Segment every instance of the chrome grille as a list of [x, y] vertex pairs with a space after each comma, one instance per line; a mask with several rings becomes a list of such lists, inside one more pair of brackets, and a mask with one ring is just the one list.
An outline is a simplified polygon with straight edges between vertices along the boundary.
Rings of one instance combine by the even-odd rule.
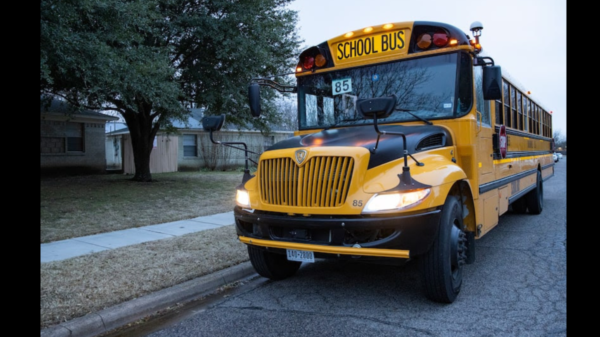
[[291, 157], [261, 160], [259, 174], [260, 194], [263, 203], [275, 205], [306, 207], [337, 207], [345, 203], [351, 179], [355, 159], [351, 157], [323, 156], [317, 156], [309, 159], [302, 167], [298, 167]]

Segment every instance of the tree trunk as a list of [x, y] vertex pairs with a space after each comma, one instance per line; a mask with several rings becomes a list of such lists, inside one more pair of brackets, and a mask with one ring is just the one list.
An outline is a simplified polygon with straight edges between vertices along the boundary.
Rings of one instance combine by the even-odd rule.
[[142, 182], [152, 182], [152, 177], [150, 169], [150, 158], [152, 147], [153, 142], [151, 141], [138, 140], [136, 145], [132, 136], [132, 145], [134, 157], [135, 174], [132, 180]]
[[158, 124], [153, 125], [151, 113], [152, 105], [148, 104], [138, 103], [138, 112], [127, 109], [123, 115], [129, 129], [131, 138], [134, 159], [135, 173], [131, 180], [141, 182], [152, 182], [152, 175], [150, 171], [150, 157], [153, 146], [154, 139], [159, 128]]

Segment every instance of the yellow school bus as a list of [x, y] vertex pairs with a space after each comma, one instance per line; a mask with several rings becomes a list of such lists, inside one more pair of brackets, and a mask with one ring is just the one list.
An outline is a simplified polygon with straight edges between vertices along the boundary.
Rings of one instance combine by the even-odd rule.
[[[451, 304], [461, 290], [464, 266], [475, 262], [475, 242], [499, 224], [500, 216], [509, 211], [539, 214], [543, 211], [543, 185], [554, 173], [552, 126], [551, 114], [484, 52], [480, 39], [483, 26], [477, 21], [471, 25], [471, 36], [448, 23], [415, 21], [390, 23], [358, 29], [333, 38], [302, 51], [295, 70], [296, 86], [281, 85], [267, 78], [253, 79], [249, 86], [249, 105], [253, 116], [260, 116], [260, 86], [266, 86], [284, 92], [297, 93], [298, 127], [293, 137], [275, 144], [260, 155], [254, 175], [249, 173], [247, 161], [243, 180], [237, 189], [234, 217], [238, 237], [247, 247], [252, 265], [261, 276], [277, 281], [294, 275], [302, 263], [311, 263], [323, 258], [397, 264], [413, 261], [419, 263], [425, 297], [433, 301]], [[205, 118], [204, 128], [212, 135], [223, 123], [225, 115]], [[247, 146], [242, 143], [223, 143], [212, 140], [223, 145], [242, 144], [248, 158]]]

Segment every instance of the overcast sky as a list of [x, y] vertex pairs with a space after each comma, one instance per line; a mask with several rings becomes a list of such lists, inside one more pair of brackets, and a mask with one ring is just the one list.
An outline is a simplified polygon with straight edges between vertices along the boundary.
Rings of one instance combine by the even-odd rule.
[[566, 0], [460, 0], [456, 1], [436, 0], [295, 0], [288, 8], [298, 12], [298, 31], [305, 47], [312, 46], [350, 31], [391, 22], [414, 21], [439, 21], [454, 25], [472, 37], [469, 29], [472, 22], [479, 21], [483, 26], [480, 42], [485, 53], [492, 57], [497, 64], [527, 90], [531, 91], [531, 98], [553, 114], [553, 128], [566, 137]]

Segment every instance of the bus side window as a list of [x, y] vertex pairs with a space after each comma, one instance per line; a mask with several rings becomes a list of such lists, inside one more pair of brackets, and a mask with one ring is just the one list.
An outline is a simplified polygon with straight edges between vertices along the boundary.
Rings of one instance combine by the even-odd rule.
[[508, 127], [512, 127], [512, 122], [510, 104], [510, 88], [509, 84], [505, 81], [503, 81], [503, 97], [504, 107], [503, 112], [505, 117], [504, 121], [505, 121], [504, 125]]
[[495, 124], [498, 125], [504, 125], [503, 105], [501, 100], [495, 100]]
[[[491, 127], [491, 118], [490, 101], [484, 100], [483, 96], [482, 85], [483, 87], [482, 80], [482, 76], [483, 72], [482, 67], [474, 67], [474, 71], [476, 88], [476, 107], [478, 112], [482, 114], [481, 117], [481, 124], [488, 127]], [[477, 116], [477, 121], [479, 124], [479, 116]]]

